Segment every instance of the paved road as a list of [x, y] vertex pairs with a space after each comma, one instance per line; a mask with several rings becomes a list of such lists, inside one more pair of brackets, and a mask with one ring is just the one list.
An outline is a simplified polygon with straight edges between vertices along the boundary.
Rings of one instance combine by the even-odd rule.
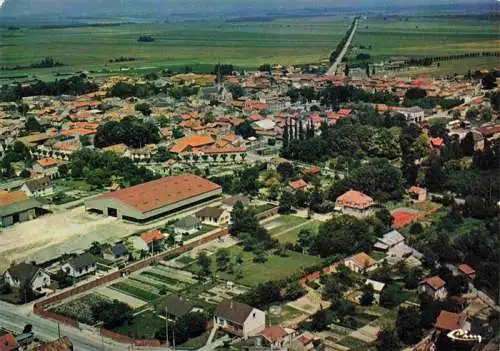
[[[25, 324], [32, 324], [34, 333], [36, 337], [42, 340], [54, 340], [58, 338], [58, 326], [56, 322], [51, 320], [45, 319], [35, 315], [31, 312], [27, 312], [22, 306], [14, 306], [0, 301], [0, 326], [16, 332], [21, 332]], [[70, 327], [64, 325], [60, 325], [61, 335], [67, 335], [75, 346], [75, 350], [89, 351], [102, 350], [127, 350], [130, 348], [126, 345], [111, 344], [103, 339], [100, 335]]]
[[335, 75], [337, 70], [338, 65], [339, 65], [346, 53], [348, 48], [349, 47], [357, 29], [358, 23], [358, 19], [355, 19], [355, 24], [350, 36], [349, 37], [340, 54], [327, 72], [326, 75]]

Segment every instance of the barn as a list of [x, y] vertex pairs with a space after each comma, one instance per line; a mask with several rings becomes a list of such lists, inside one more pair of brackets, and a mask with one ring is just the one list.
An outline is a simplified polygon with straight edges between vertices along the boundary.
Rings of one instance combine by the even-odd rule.
[[129, 221], [141, 223], [148, 222], [159, 218], [177, 213], [195, 206], [203, 204], [220, 197], [222, 193], [222, 188], [218, 185], [210, 181], [191, 174], [185, 174], [185, 175], [173, 176], [163, 178], [112, 192], [106, 193], [94, 198], [90, 199], [85, 202], [85, 208], [87, 212], [101, 214], [106, 216], [110, 216]]

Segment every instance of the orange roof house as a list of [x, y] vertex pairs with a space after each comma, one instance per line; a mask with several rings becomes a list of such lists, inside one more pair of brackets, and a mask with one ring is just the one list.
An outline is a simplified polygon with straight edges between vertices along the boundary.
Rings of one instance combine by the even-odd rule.
[[58, 164], [56, 160], [52, 158], [44, 158], [39, 160], [38, 159], [37, 164], [44, 168], [48, 168], [57, 166], [57, 164]]
[[154, 241], [156, 240], [160, 240], [164, 239], [164, 235], [158, 229], [154, 229], [154, 230], [147, 232], [141, 234], [141, 237], [144, 242], [149, 245], [150, 244]]
[[350, 257], [344, 260], [344, 263], [347, 267], [356, 272], [370, 271], [377, 268], [377, 262], [367, 254], [365, 252], [361, 252]]
[[261, 331], [258, 335], [263, 336], [269, 343], [273, 344], [277, 343], [281, 344], [285, 339], [285, 338], [288, 334], [288, 332], [282, 327], [278, 325], [272, 325]]
[[18, 346], [16, 338], [9, 332], [5, 332], [0, 337], [0, 351], [6, 351], [17, 350]]
[[0, 206], [4, 206], [8, 205], [28, 199], [28, 196], [22, 191], [6, 192], [8, 191], [0, 191]]
[[289, 184], [289, 185], [291, 189], [295, 191], [297, 190], [306, 188], [308, 185], [309, 184], [302, 179], [298, 179], [300, 180], [292, 181]]
[[446, 283], [438, 276], [432, 276], [434, 277], [430, 277], [423, 280], [420, 284], [425, 284], [432, 288], [434, 290], [438, 290], [444, 287]]
[[184, 152], [186, 152], [193, 148], [210, 145], [214, 144], [215, 140], [211, 136], [207, 135], [191, 135], [178, 140], [176, 142], [170, 149], [170, 152], [178, 154]]
[[358, 217], [362, 217], [371, 214], [372, 210], [371, 208], [374, 204], [374, 200], [369, 196], [361, 192], [353, 190], [350, 190], [345, 193], [336, 199], [336, 206], [342, 213], [352, 215]]
[[430, 139], [431, 145], [434, 148], [440, 148], [444, 146], [445, 144], [443, 139], [439, 137], [435, 137]]
[[458, 267], [459, 271], [464, 275], [470, 279], [472, 280], [475, 279], [476, 275], [476, 270], [471, 267], [467, 264], [460, 264]]

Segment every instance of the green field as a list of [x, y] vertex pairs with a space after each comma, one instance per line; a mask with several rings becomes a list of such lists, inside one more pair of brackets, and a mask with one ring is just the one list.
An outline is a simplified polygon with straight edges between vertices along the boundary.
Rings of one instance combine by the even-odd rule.
[[[243, 259], [243, 263], [239, 266], [235, 267], [235, 273], [231, 274], [226, 271], [218, 271], [217, 274], [221, 279], [232, 281], [243, 285], [254, 286], [267, 281], [272, 281], [284, 279], [296, 273], [302, 272], [304, 268], [319, 264], [323, 261], [318, 257], [307, 255], [292, 251], [287, 251], [286, 257], [279, 256], [268, 252], [267, 257], [267, 262], [263, 263], [257, 263], [253, 262], [253, 254], [243, 250], [242, 246], [234, 246], [228, 249], [232, 262], [239, 254]], [[199, 272], [199, 266], [194, 264], [186, 269], [194, 273]], [[216, 271], [215, 257], [211, 256], [213, 265], [211, 270]], [[236, 274], [237, 270], [241, 270], [241, 278], [237, 279]]]
[[[16, 31], [0, 30], [1, 45], [0, 54], [2, 66], [26, 65], [38, 62], [45, 56], [50, 56], [68, 66], [54, 68], [2, 71], [1, 76], [15, 76], [25, 74], [33, 74], [45, 78], [53, 77], [53, 72], [69, 73], [77, 71], [110, 69], [117, 72], [122, 66], [133, 67], [145, 70], [154, 67], [158, 69], [169, 68], [176, 70], [188, 65], [196, 70], [211, 71], [217, 62], [231, 63], [241, 68], [245, 67], [254, 68], [263, 63], [297, 64], [314, 63], [326, 58], [343, 35], [350, 22], [346, 19], [330, 18], [317, 18], [298, 21], [286, 19], [269, 22], [247, 22], [241, 23], [219, 22], [191, 22], [171, 24], [130, 24], [107, 27], [91, 27], [44, 29], [23, 29]], [[134, 57], [137, 61], [116, 63], [109, 63], [109, 60], [121, 56]], [[138, 43], [137, 38], [144, 34], [151, 35], [156, 39], [154, 43]]]
[[146, 311], [146, 312], [136, 315], [133, 320], [131, 324], [122, 326], [114, 330], [121, 334], [137, 339], [155, 339], [155, 333], [165, 325], [165, 321], [159, 317], [152, 311]]

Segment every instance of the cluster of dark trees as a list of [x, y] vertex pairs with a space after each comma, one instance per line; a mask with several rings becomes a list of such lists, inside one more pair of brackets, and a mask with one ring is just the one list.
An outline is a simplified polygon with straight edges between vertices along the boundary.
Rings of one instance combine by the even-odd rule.
[[103, 300], [97, 304], [92, 306], [91, 309], [92, 314], [95, 320], [101, 321], [103, 323], [103, 327], [110, 330], [126, 325], [130, 324], [133, 320], [133, 310], [126, 304], [117, 300], [114, 300], [110, 302]]
[[259, 176], [259, 172], [266, 168], [266, 164], [262, 163], [263, 164], [257, 164], [251, 167], [246, 168], [242, 170], [236, 170], [234, 175], [226, 175], [214, 177], [210, 178], [210, 180], [222, 186], [223, 192], [230, 194], [240, 194], [257, 195], [260, 187]]
[[[188, 339], [196, 337], [206, 331], [208, 318], [206, 314], [202, 312], [191, 312], [177, 319], [174, 324], [169, 326], [169, 335], [168, 339], [171, 344], [175, 338], [176, 345], [179, 345], [187, 341]], [[155, 339], [162, 341], [166, 341], [167, 329], [166, 325], [163, 325], [155, 334]]]
[[403, 105], [407, 107], [415, 106], [419, 106], [425, 109], [430, 109], [440, 105], [443, 109], [447, 110], [455, 107], [460, 105], [464, 103], [464, 99], [450, 99], [439, 97], [428, 97], [426, 91], [423, 89], [414, 87], [408, 89], [405, 94], [405, 99]]
[[8, 66], [1, 66], [0, 70], [4, 71], [13, 70], [17, 70], [29, 68], [45, 68], [60, 67], [65, 65], [61, 62], [56, 60], [52, 57], [46, 57], [37, 62], [38, 63], [33, 63], [29, 65], [19, 65], [12, 66], [6, 67]]
[[150, 83], [142, 84], [138, 85], [122, 82], [118, 82], [110, 89], [109, 94], [111, 96], [123, 98], [137, 97], [140, 98], [147, 98], [161, 93], [165, 93], [174, 98], [179, 99], [193, 95], [197, 93], [200, 87], [192, 87], [183, 85], [181, 86], [166, 86], [162, 88], [157, 87]]
[[251, 289], [236, 298], [239, 301], [260, 309], [265, 309], [271, 305], [277, 303], [296, 300], [306, 293], [306, 289], [295, 280], [291, 282], [281, 282], [271, 281], [264, 283], [262, 283]]
[[232, 235], [238, 237], [243, 244], [244, 249], [247, 251], [253, 251], [256, 256], [265, 256], [265, 251], [276, 246], [276, 241], [272, 239], [268, 231], [260, 225], [259, 221], [256, 216], [255, 210], [251, 207], [245, 208], [241, 202], [237, 202], [232, 210], [231, 215], [232, 223], [229, 230]]
[[368, 92], [363, 89], [354, 87], [349, 85], [345, 86], [336, 86], [328, 82], [328, 85], [318, 92], [311, 87], [293, 88], [289, 90], [287, 94], [291, 99], [292, 102], [301, 101], [305, 102], [306, 101], [319, 100], [322, 105], [331, 107], [335, 109], [339, 108], [340, 104], [352, 102], [361, 102], [386, 104], [391, 106], [395, 106], [399, 105], [399, 97], [392, 93], [385, 91]]
[[254, 137], [257, 135], [255, 130], [252, 125], [248, 120], [247, 120], [242, 123], [237, 126], [236, 125], [235, 132], [238, 136], [239, 135], [245, 139], [247, 139], [250, 137]]
[[46, 82], [38, 80], [28, 85], [3, 86], [0, 92], [0, 101], [16, 101], [20, 100], [24, 97], [42, 95], [47, 95], [54, 96], [66, 94], [69, 95], [81, 95], [97, 91], [98, 87], [94, 82], [89, 81], [85, 74], [71, 77], [66, 79], [56, 80], [52, 82]]
[[142, 35], [136, 40], [139, 42], [153, 42], [155, 41], [154, 37], [153, 37], [150, 35]]
[[134, 61], [137, 59], [134, 57], [133, 57], [122, 56], [118, 57], [110, 59], [109, 60], [110, 63], [119, 62], [127, 62]]
[[150, 181], [158, 178], [151, 171], [144, 167], [137, 167], [130, 158], [120, 157], [116, 154], [111, 152], [104, 152], [104, 153], [89, 149], [85, 149], [71, 154], [71, 163], [70, 167], [71, 177], [75, 179], [83, 179], [93, 187], [100, 188], [111, 185], [114, 180], [123, 187], [126, 187]]
[[500, 56], [500, 52], [470, 52], [472, 53], [457, 54], [453, 55], [437, 56], [430, 57], [412, 58], [409, 59], [404, 62], [405, 65], [414, 66], [430, 66], [435, 62], [439, 62], [448, 61], [467, 58], [474, 57], [482, 57], [480, 56], [488, 57], [493, 56], [497, 57]]
[[0, 163], [2, 177], [7, 179], [16, 175], [14, 171], [11, 164], [15, 162], [23, 161], [28, 167], [32, 162], [32, 157], [27, 147], [23, 143], [19, 141], [15, 141], [12, 145], [7, 148]]
[[100, 125], [97, 130], [94, 140], [94, 145], [99, 148], [122, 143], [134, 148], [141, 148], [148, 144], [157, 143], [160, 141], [160, 134], [157, 126], [151, 122], [144, 122], [134, 117], [127, 117], [120, 121], [110, 121]]
[[331, 53], [329, 58], [330, 62], [330, 63], [334, 63], [337, 58], [340, 54], [342, 50], [347, 42], [355, 27], [358, 18], [355, 18], [352, 23], [348, 30], [345, 34], [341, 41], [337, 45], [335, 50]]
[[235, 70], [236, 72], [236, 68], [231, 64], [216, 64], [212, 73], [220, 77], [231, 75], [232, 75]]

